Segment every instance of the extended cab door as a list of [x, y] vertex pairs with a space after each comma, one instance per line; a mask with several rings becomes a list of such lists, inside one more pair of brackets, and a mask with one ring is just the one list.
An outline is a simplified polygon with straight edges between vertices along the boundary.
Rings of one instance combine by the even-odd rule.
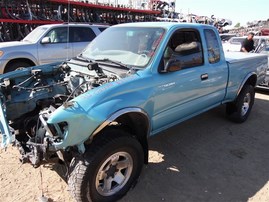
[[59, 61], [64, 61], [73, 57], [72, 48], [72, 46], [69, 41], [68, 35], [69, 31], [69, 27], [58, 27], [56, 28], [52, 28], [41, 40], [39, 44], [38, 42], [38, 55], [39, 63], [41, 64], [45, 64], [54, 62]]
[[[174, 123], [179, 122], [209, 109], [221, 103], [225, 95], [228, 75], [228, 71], [221, 47], [220, 41], [217, 37], [217, 33], [211, 29], [200, 30], [192, 29], [179, 29], [174, 32], [171, 37], [164, 52], [159, 71], [156, 76], [155, 82], [157, 83], [154, 100], [154, 114], [152, 122], [154, 131], [158, 131], [168, 127]], [[165, 72], [165, 67], [169, 62], [173, 68], [170, 68], [171, 72]]]

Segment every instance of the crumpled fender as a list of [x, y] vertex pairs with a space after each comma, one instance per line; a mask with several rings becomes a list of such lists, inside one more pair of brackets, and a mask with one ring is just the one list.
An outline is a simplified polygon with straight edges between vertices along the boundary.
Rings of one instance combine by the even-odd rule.
[[139, 87], [143, 86], [147, 89], [146, 85], [141, 85], [141, 80], [137, 78], [130, 78], [118, 84], [113, 82], [103, 86], [99, 87], [79, 96], [69, 102], [73, 102], [73, 106], [67, 107], [62, 106], [53, 112], [51, 116], [47, 122], [50, 124], [56, 124], [62, 122], [68, 122], [68, 129], [64, 135], [63, 141], [59, 143], [54, 143], [55, 149], [63, 149], [69, 146], [80, 145], [90, 137], [99, 125], [100, 125], [110, 117], [114, 113], [120, 110], [125, 108], [132, 107], [140, 108], [147, 113], [150, 113], [152, 107], [146, 103], [151, 103], [149, 97], [151, 93], [145, 89], [141, 90], [136, 89], [131, 87], [137, 85], [137, 82], [140, 82]]

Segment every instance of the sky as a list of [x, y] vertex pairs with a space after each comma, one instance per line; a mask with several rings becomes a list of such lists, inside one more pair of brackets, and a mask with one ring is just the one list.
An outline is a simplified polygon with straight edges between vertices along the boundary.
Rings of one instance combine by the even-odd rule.
[[217, 18], [226, 18], [232, 20], [232, 26], [236, 25], [239, 22], [241, 26], [245, 26], [247, 22], [252, 22], [256, 20], [265, 20], [269, 19], [269, 0], [220, 0], [222, 1], [214, 0], [176, 0], [176, 12], [181, 12], [185, 14], [192, 13], [198, 15], [202, 15], [210, 17], [212, 14]]

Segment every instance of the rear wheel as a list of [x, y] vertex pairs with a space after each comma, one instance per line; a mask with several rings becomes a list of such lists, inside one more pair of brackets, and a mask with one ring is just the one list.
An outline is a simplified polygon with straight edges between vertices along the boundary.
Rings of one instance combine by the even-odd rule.
[[123, 130], [115, 129], [104, 131], [99, 139], [93, 142], [83, 157], [77, 157], [72, 160], [70, 168], [71, 171], [68, 182], [71, 192], [76, 201], [86, 202], [87, 201], [98, 201], [102, 202], [115, 201], [119, 199], [126, 194], [139, 177], [141, 170], [143, 166], [144, 158], [143, 150], [141, 144], [133, 137]]
[[234, 102], [230, 103], [227, 104], [226, 111], [227, 114], [229, 119], [235, 122], [240, 123], [245, 122], [248, 117], [251, 111], [252, 107], [254, 103], [254, 99], [255, 95], [254, 87], [250, 85], [245, 85], [239, 94], [237, 98]]
[[16, 62], [11, 62], [10, 65], [9, 63], [5, 69], [5, 73], [13, 71], [18, 69], [32, 66], [32, 65], [26, 62], [20, 61], [14, 61]]

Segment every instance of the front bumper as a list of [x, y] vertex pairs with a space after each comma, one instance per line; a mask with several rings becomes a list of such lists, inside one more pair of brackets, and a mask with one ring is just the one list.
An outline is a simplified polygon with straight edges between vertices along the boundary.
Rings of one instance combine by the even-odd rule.
[[36, 131], [35, 136], [29, 137], [28, 141], [21, 141], [17, 139], [20, 135], [19, 130], [12, 132], [14, 129], [10, 127], [8, 122], [6, 116], [5, 104], [0, 99], [0, 128], [2, 136], [2, 147], [7, 147], [11, 143], [17, 146], [21, 154], [21, 161], [24, 163], [29, 162], [35, 167], [37, 167], [43, 163], [49, 162], [53, 157], [58, 156], [61, 160], [62, 156], [57, 154], [59, 153], [72, 150], [81, 154], [85, 152], [84, 142], [88, 139], [90, 135], [89, 130], [92, 126], [88, 117], [83, 113], [76, 113], [76, 110], [70, 108], [66, 109], [64, 108], [56, 110], [55, 108], [51, 107], [46, 110], [42, 110], [39, 114], [39, 123], [41, 124], [39, 128], [36, 127]]

